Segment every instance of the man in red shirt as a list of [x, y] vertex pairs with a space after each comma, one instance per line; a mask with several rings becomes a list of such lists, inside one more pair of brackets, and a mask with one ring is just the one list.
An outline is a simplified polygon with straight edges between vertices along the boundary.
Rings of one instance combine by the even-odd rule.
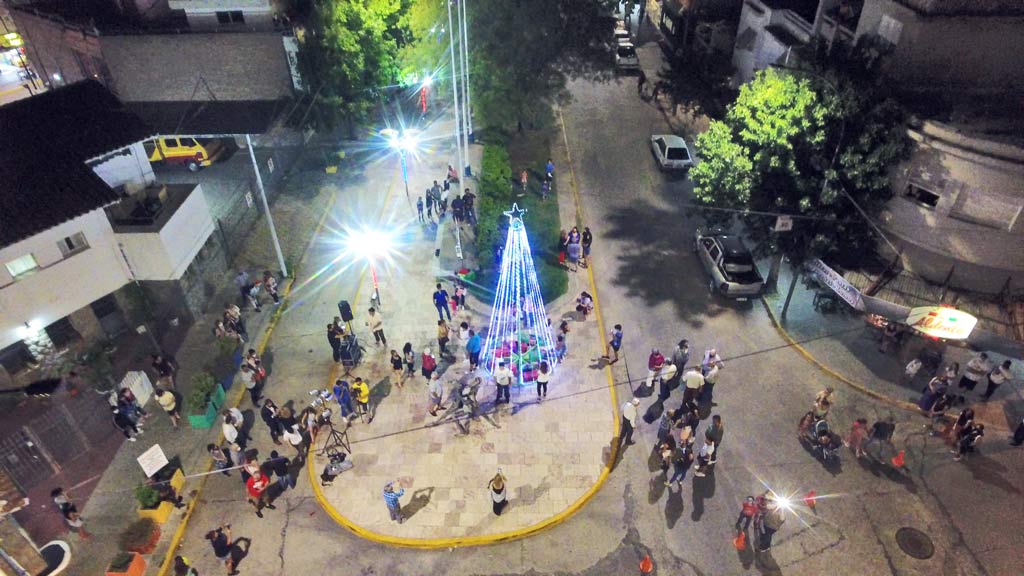
[[269, 498], [266, 490], [269, 484], [269, 479], [258, 470], [251, 475], [246, 484], [249, 497], [247, 501], [255, 507], [257, 517], [263, 518], [262, 509], [265, 507], [272, 510], [277, 508], [269, 502]]

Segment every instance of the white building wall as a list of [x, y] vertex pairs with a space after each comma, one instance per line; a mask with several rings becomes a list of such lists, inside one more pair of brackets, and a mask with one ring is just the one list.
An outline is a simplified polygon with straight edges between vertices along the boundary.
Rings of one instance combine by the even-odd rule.
[[180, 278], [214, 230], [214, 225], [202, 188], [198, 184], [159, 231], [116, 233], [116, 238], [136, 279], [141, 281], [156, 280], [176, 280]]
[[142, 142], [138, 142], [122, 151], [104, 156], [89, 163], [94, 172], [99, 176], [113, 189], [124, 184], [131, 191], [142, 188], [146, 185], [155, 181], [155, 176]]
[[[17, 243], [0, 249], [0, 349], [25, 338], [25, 322], [35, 329], [40, 329], [63, 317], [124, 286], [129, 280], [127, 268], [119, 252], [112, 229], [103, 210], [96, 210]], [[33, 254], [39, 266], [37, 270], [18, 279], [12, 278], [4, 264], [27, 254]], [[89, 248], [65, 258], [58, 247], [58, 242], [79, 232], [84, 233]]]

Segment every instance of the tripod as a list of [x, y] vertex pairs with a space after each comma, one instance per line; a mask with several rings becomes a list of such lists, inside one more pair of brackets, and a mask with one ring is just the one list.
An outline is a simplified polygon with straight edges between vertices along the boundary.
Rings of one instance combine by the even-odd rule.
[[331, 420], [327, 420], [326, 424], [329, 428], [327, 436], [324, 442], [323, 446], [319, 452], [320, 455], [324, 455], [340, 447], [351, 455], [351, 450], [347, 432], [347, 425], [340, 431], [336, 428]]

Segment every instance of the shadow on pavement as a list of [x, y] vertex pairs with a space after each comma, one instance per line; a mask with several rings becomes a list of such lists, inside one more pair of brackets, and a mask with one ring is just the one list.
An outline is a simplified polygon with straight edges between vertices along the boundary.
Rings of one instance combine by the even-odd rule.
[[429, 502], [435, 487], [420, 488], [413, 492], [412, 498], [408, 504], [402, 507], [403, 516], [407, 520], [425, 507]]
[[669, 489], [669, 495], [666, 501], [665, 507], [666, 525], [669, 529], [673, 529], [678, 521], [682, 516], [684, 512], [684, 504], [682, 496], [682, 489], [674, 491]]
[[704, 501], [714, 496], [716, 488], [715, 469], [711, 466], [704, 477], [700, 477], [694, 476], [693, 479], [691, 495], [692, 505], [691, 519], [695, 522], [700, 521], [705, 510]]

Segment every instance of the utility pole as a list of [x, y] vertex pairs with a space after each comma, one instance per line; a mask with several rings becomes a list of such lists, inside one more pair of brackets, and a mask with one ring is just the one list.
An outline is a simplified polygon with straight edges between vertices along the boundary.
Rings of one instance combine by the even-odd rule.
[[288, 272], [283, 255], [267, 199], [258, 163], [257, 163], [251, 138], [249, 134], [246, 134], [246, 141], [262, 204], [266, 214], [272, 239], [281, 270], [282, 276], [287, 277]]
[[471, 141], [473, 132], [472, 123], [472, 117], [470, 101], [470, 84], [469, 80], [470, 72], [470, 66], [468, 56], [468, 27], [467, 0], [460, 0], [462, 27], [461, 37], [462, 41], [462, 55], [464, 63], [463, 102], [464, 100], [463, 117], [466, 132], [465, 139], [466, 160], [465, 175], [470, 177], [471, 171], [469, 156], [469, 142]]
[[454, 134], [456, 142], [459, 166], [465, 166], [463, 155], [462, 145], [460, 137], [460, 119], [459, 106], [458, 83], [458, 69], [456, 65], [456, 43], [455, 30], [452, 23], [451, 6], [451, 0], [447, 0], [447, 10], [448, 16], [450, 45], [451, 73], [455, 119], [455, 132]]

